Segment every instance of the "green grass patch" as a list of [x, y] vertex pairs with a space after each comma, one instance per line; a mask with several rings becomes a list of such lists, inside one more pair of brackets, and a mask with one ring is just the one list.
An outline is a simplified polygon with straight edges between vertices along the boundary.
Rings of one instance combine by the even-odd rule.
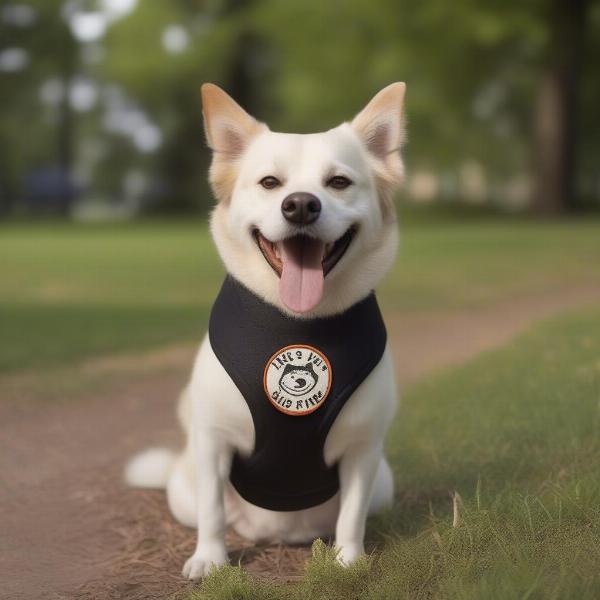
[[114, 225], [83, 225], [66, 223], [10, 224], [0, 227], [0, 271], [2, 279], [0, 302], [21, 302], [41, 304], [77, 304], [149, 306], [165, 305], [182, 306], [210, 303], [223, 272], [204, 221], [195, 222], [145, 222]]
[[512, 218], [497, 219], [487, 218], [471, 218], [463, 220], [424, 220], [409, 213], [405, 226], [402, 213], [400, 217], [401, 242], [400, 256], [391, 273], [382, 286], [380, 296], [385, 307], [394, 310], [442, 310], [450, 308], [469, 308], [489, 304], [517, 295], [551, 293], [568, 285], [600, 284], [600, 220], [540, 221]]
[[[0, 228], [0, 372], [23, 368], [68, 364], [81, 358], [125, 350], [132, 351], [199, 337], [224, 273], [203, 219], [185, 221], [156, 221], [111, 225], [80, 225], [65, 223], [7, 223]], [[513, 295], [553, 291], [567, 285], [600, 283], [600, 221], [533, 222], [529, 220], [478, 218], [461, 219], [426, 218], [408, 213], [407, 224], [401, 211], [401, 256], [378, 293], [386, 310], [441, 310], [484, 305]]]
[[137, 351], [183, 341], [199, 341], [204, 333], [210, 308], [223, 272], [204, 224], [163, 222], [101, 226], [58, 224], [8, 225], [0, 228], [0, 273], [2, 280], [0, 292], [0, 372], [35, 367], [63, 366], [98, 355]]
[[[459, 369], [435, 377], [409, 390], [388, 438], [388, 451], [398, 484], [395, 507], [368, 522], [368, 542], [375, 549], [371, 556], [346, 572], [335, 563], [333, 552], [317, 542], [304, 579], [295, 585], [279, 585], [257, 580], [235, 566], [216, 570], [188, 597], [196, 599], [425, 599], [597, 599], [600, 592], [600, 311], [575, 314], [546, 323], [500, 350], [488, 353]], [[454, 528], [452, 494], [459, 492], [459, 522]]]
[[174, 341], [199, 342], [205, 331], [208, 309], [207, 304], [196, 306], [132, 306], [79, 304], [21, 304], [17, 305], [0, 304], [0, 330], [2, 334], [2, 343], [9, 345], [0, 351], [0, 371], [13, 371], [38, 365], [47, 367], [68, 365], [98, 355], [120, 352], [132, 352], [147, 348], [159, 347]]

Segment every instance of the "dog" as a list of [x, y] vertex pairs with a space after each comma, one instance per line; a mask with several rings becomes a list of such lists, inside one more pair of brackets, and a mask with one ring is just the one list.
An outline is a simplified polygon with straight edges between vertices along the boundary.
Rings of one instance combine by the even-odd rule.
[[403, 179], [404, 169], [400, 151], [404, 141], [403, 110], [405, 84], [395, 82], [380, 91], [352, 121], [318, 134], [278, 134], [251, 116], [218, 86], [204, 83], [201, 90], [206, 137], [213, 156], [208, 178], [218, 202], [210, 217], [211, 233], [228, 275], [212, 313], [209, 331], [198, 351], [191, 378], [179, 401], [178, 416], [187, 441], [180, 454], [157, 448], [138, 453], [127, 465], [125, 477], [132, 486], [166, 488], [169, 509], [178, 521], [197, 530], [197, 547], [182, 569], [185, 578], [201, 579], [214, 567], [229, 562], [224, 537], [227, 526], [251, 541], [307, 542], [334, 534], [338, 561], [347, 566], [363, 554], [366, 517], [392, 504], [393, 476], [383, 452], [384, 437], [398, 403], [391, 357], [373, 291], [394, 262], [399, 238], [393, 195]]

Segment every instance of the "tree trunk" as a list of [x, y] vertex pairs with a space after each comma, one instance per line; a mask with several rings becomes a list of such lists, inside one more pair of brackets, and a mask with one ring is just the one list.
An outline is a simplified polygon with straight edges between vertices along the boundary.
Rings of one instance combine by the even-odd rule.
[[67, 215], [74, 200], [73, 176], [75, 136], [75, 118], [71, 104], [70, 94], [72, 81], [75, 70], [77, 48], [72, 39], [66, 36], [62, 43], [57, 65], [61, 76], [63, 88], [63, 97], [58, 109], [57, 138], [57, 164], [61, 174], [61, 195], [59, 199], [59, 212], [63, 215]]
[[546, 64], [541, 77], [534, 120], [532, 209], [539, 213], [559, 213], [576, 208], [575, 187], [576, 161], [576, 122], [581, 58], [585, 25], [587, 0], [552, 0], [548, 17], [549, 31], [549, 44]]

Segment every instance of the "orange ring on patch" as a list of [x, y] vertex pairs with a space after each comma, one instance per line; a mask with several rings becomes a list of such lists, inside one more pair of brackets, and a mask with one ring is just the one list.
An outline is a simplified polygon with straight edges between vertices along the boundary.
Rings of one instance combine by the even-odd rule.
[[[275, 408], [281, 412], [289, 415], [299, 417], [307, 415], [317, 410], [323, 405], [329, 394], [333, 379], [333, 372], [330, 361], [322, 351], [310, 345], [304, 344], [291, 344], [280, 349], [273, 354], [268, 360], [265, 366], [263, 374], [263, 388], [268, 399]], [[329, 379], [327, 387], [322, 400], [319, 404], [308, 410], [303, 412], [291, 411], [282, 407], [272, 399], [267, 386], [267, 373], [269, 367], [276, 356], [288, 350], [302, 348], [310, 350], [317, 353], [325, 362], [329, 370]]]

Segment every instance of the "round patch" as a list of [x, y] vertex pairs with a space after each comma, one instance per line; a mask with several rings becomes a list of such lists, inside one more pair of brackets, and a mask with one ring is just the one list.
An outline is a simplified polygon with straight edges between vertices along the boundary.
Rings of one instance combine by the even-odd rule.
[[265, 393], [275, 408], [287, 414], [298, 416], [309, 414], [319, 408], [325, 401], [330, 391], [332, 380], [332, 371], [330, 362], [324, 354], [317, 349], [307, 345], [289, 345], [274, 353], [265, 366], [263, 382]]

